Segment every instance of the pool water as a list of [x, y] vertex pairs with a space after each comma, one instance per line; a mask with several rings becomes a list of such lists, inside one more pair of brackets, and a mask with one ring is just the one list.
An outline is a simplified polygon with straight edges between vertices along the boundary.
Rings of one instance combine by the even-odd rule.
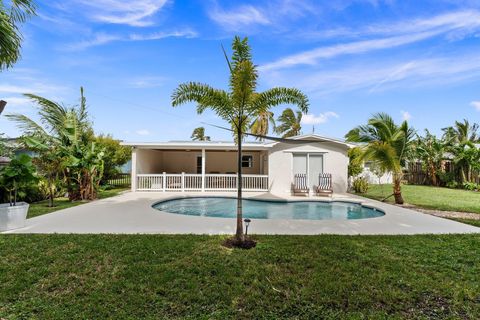
[[[308, 201], [281, 201], [249, 199], [243, 199], [243, 217], [255, 219], [291, 219], [324, 220], [335, 219], [339, 220], [372, 218], [376, 217], [383, 216], [384, 212], [376, 209], [363, 206], [355, 203], [334, 201], [332, 202]], [[157, 203], [152, 206], [161, 211], [178, 214], [211, 217], [232, 218], [236, 218], [236, 208], [237, 202], [235, 198], [223, 197], [189, 197], [166, 200]]]

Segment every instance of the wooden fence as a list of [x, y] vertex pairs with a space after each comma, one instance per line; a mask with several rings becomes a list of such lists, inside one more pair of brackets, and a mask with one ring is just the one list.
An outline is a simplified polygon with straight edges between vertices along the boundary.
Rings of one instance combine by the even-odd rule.
[[[404, 170], [404, 180], [406, 180], [408, 184], [421, 185], [432, 185], [431, 179], [428, 174], [424, 171], [420, 162], [415, 163], [410, 163], [407, 169]], [[460, 181], [460, 176], [456, 172], [454, 164], [451, 162], [445, 162], [444, 167], [443, 173], [455, 175], [455, 181]], [[480, 185], [480, 172], [472, 172], [472, 181]], [[441, 185], [442, 181], [437, 177]]]
[[131, 184], [131, 174], [129, 173], [120, 173], [113, 177], [113, 178], [108, 180], [107, 183], [108, 184], [114, 186], [130, 186]]

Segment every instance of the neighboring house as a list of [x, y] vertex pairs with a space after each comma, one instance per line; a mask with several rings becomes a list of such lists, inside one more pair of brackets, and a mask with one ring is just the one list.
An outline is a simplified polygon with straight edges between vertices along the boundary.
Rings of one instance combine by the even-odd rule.
[[[237, 179], [237, 147], [233, 142], [199, 141], [172, 141], [168, 142], [133, 143], [123, 142], [122, 145], [132, 146], [132, 191], [235, 191]], [[318, 174], [323, 173], [331, 173], [334, 192], [347, 192], [347, 171], [349, 159], [347, 153], [351, 145], [343, 141], [312, 134], [290, 138], [296, 142], [243, 142], [242, 158], [243, 188], [246, 191], [270, 192], [276, 194], [290, 193], [294, 174], [302, 173], [307, 175], [307, 182], [311, 189], [318, 184]]]
[[393, 181], [392, 175], [389, 171], [380, 176], [377, 175], [374, 170], [371, 169], [372, 165], [372, 161], [366, 161], [364, 164], [363, 172], [359, 175], [365, 178], [368, 182], [370, 184], [391, 184]]

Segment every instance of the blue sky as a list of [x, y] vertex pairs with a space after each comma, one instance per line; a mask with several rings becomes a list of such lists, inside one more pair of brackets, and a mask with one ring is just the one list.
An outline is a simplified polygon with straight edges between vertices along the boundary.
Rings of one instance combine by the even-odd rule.
[[[190, 80], [203, 82], [225, 89], [229, 77], [221, 48], [221, 44], [228, 48], [234, 35], [248, 36], [260, 74], [259, 91], [274, 86], [298, 87], [310, 98], [310, 114], [304, 117], [303, 133], [313, 132], [340, 138], [351, 128], [366, 121], [371, 114], [380, 111], [388, 112], [397, 120], [407, 119], [420, 132], [427, 128], [436, 133], [456, 120], [466, 118], [473, 122], [480, 122], [480, 1], [442, 0], [370, 0], [308, 1], [296, 0], [253, 1], [95, 0], [42, 1], [38, 3], [40, 13], [23, 27], [25, 40], [22, 59], [13, 69], [0, 73], [0, 98], [9, 101], [6, 112], [20, 112], [34, 117], [36, 108], [20, 94], [33, 93], [67, 104], [77, 104], [80, 86], [84, 86], [95, 130], [128, 141], [145, 141], [189, 139], [192, 131], [201, 121], [222, 124], [212, 113], [197, 116], [194, 105], [186, 105], [173, 109], [170, 104], [170, 94], [179, 83]], [[18, 130], [4, 118], [0, 117], [0, 130], [10, 136], [19, 135]], [[230, 133], [206, 126], [207, 133], [214, 139], [230, 139]], [[279, 107], [273, 111], [279, 115], [284, 107]]]

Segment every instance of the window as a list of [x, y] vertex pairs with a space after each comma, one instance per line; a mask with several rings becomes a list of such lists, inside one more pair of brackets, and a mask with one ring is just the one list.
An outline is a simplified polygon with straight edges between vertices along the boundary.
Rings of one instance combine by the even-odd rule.
[[242, 156], [242, 168], [252, 168], [253, 166], [253, 156], [249, 155], [244, 155], [246, 156]]

